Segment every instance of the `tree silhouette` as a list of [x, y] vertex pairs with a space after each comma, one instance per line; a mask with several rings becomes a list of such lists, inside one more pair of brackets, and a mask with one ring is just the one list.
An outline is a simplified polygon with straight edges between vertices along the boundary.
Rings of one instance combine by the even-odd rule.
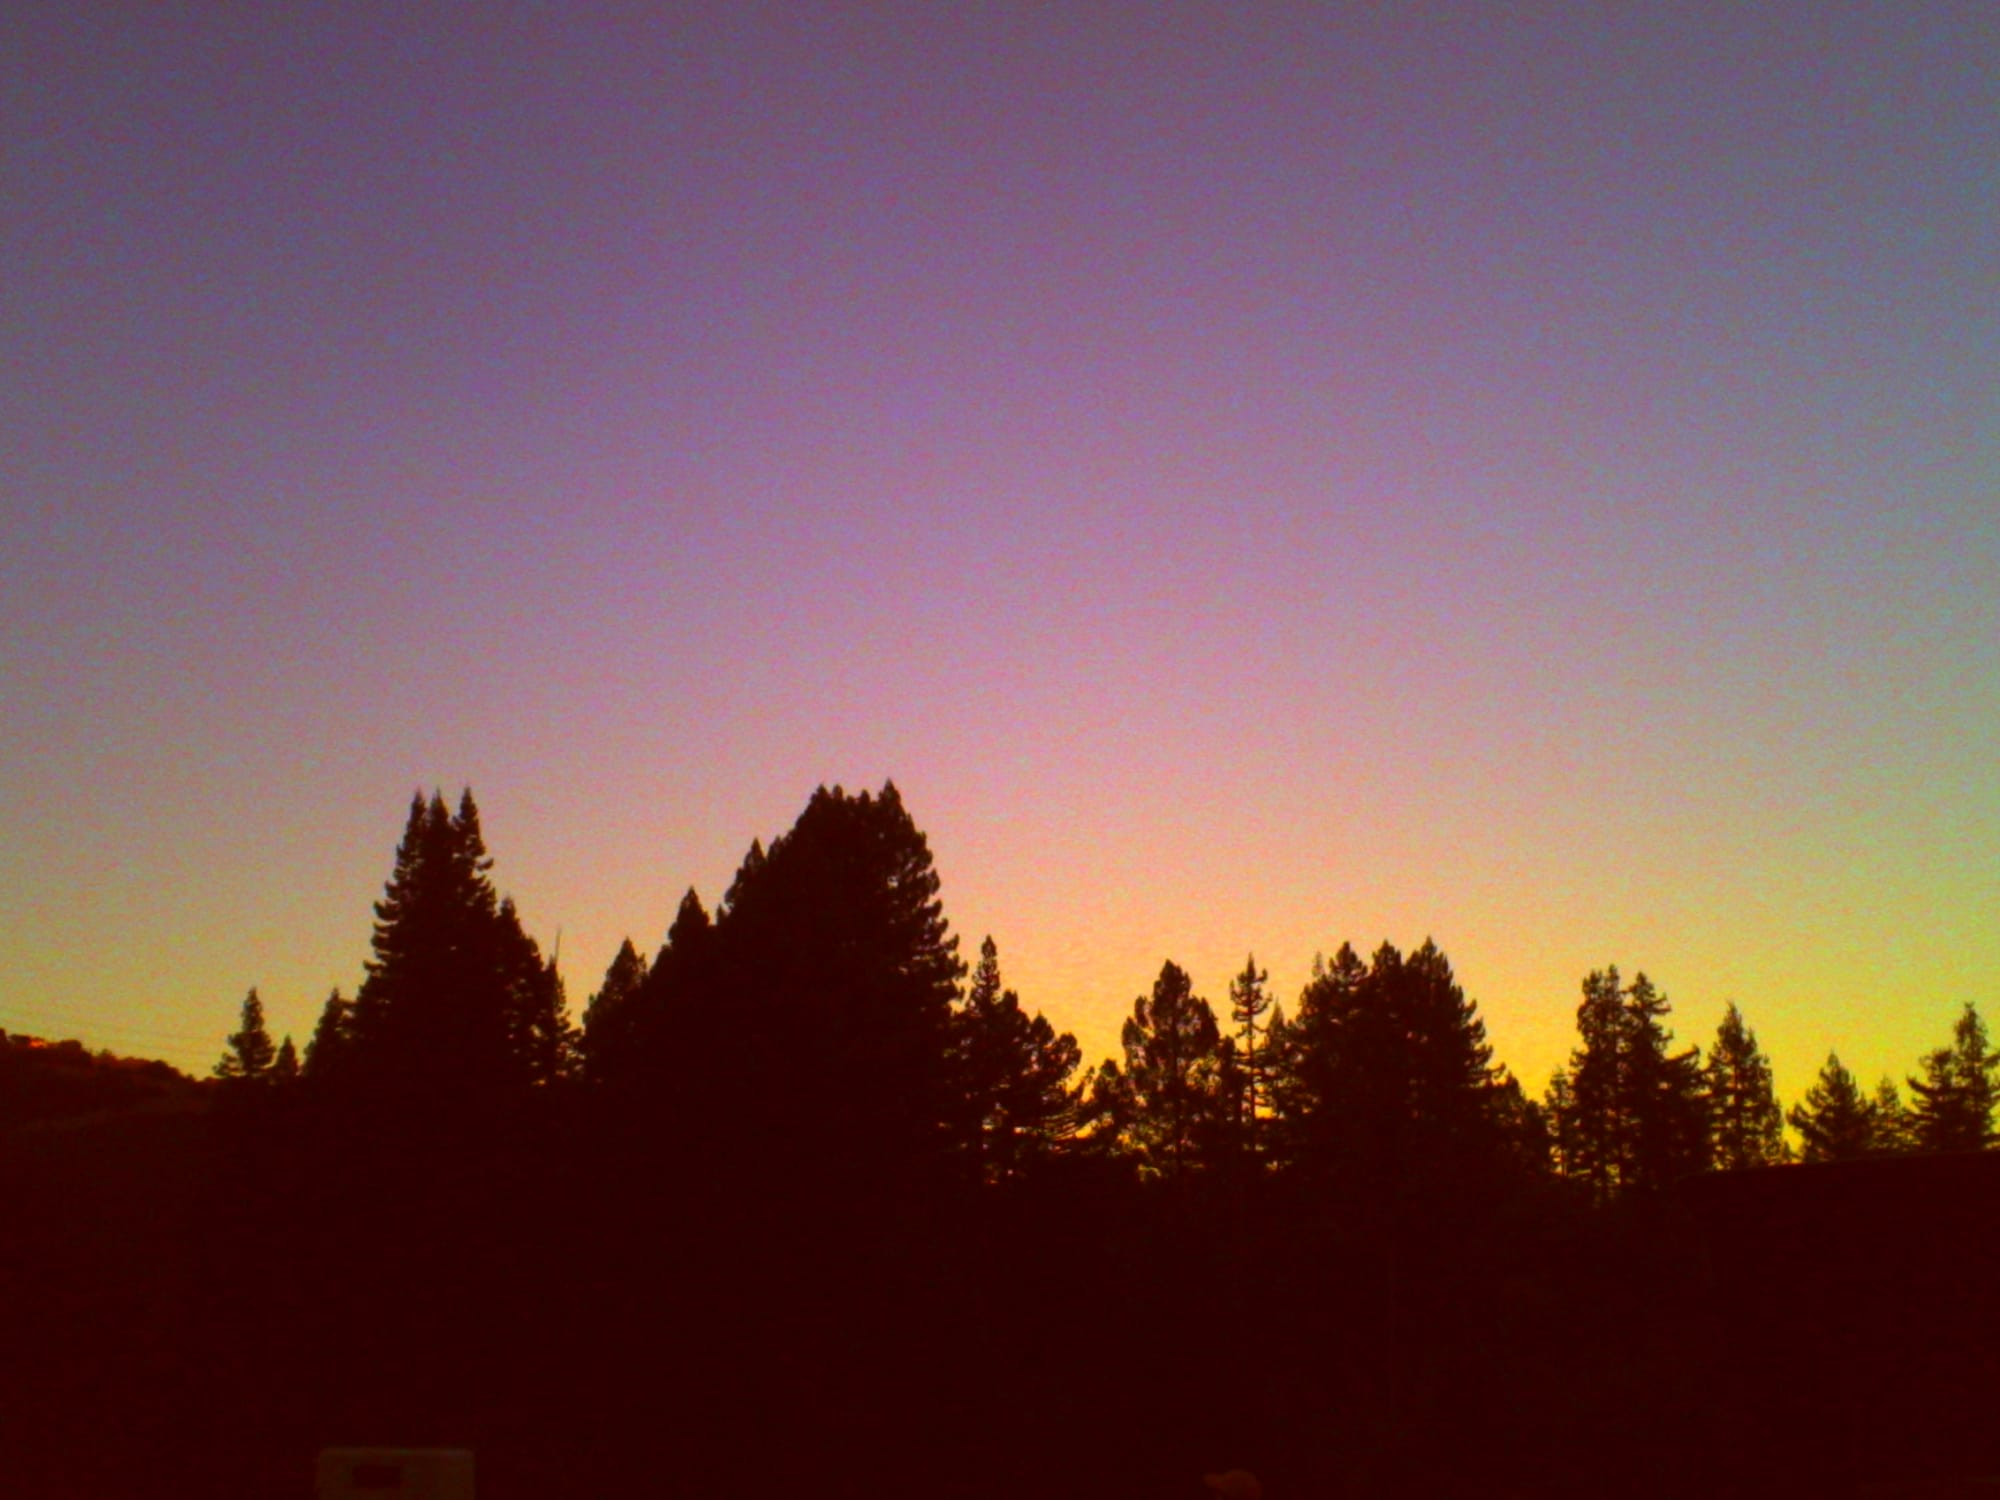
[[1121, 1032], [1124, 1068], [1100, 1072], [1105, 1108], [1122, 1122], [1125, 1147], [1134, 1155], [1143, 1176], [1181, 1182], [1201, 1163], [1204, 1151], [1227, 1107], [1219, 1092], [1220, 1038], [1216, 1018], [1207, 1002], [1194, 994], [1189, 975], [1172, 961], [1166, 961], [1149, 995], [1138, 996]]
[[275, 1061], [276, 1051], [266, 1027], [262, 1003], [257, 991], [253, 986], [242, 1003], [239, 1029], [226, 1038], [226, 1049], [212, 1071], [218, 1079], [256, 1082], [266, 1078]]
[[1585, 1183], [1596, 1202], [1607, 1202], [1625, 1182], [1626, 1138], [1630, 1131], [1630, 1110], [1624, 1076], [1627, 1025], [1619, 972], [1615, 966], [1588, 974], [1583, 982], [1583, 998], [1576, 1013], [1579, 1042], [1566, 1069], [1558, 1072], [1550, 1087], [1547, 1106], [1555, 1123], [1558, 1163], [1563, 1175]]
[[414, 798], [384, 898], [377, 904], [372, 958], [351, 1014], [352, 1069], [378, 1091], [412, 1100], [485, 1097], [556, 1081], [567, 1071], [574, 1040], [564, 1013], [560, 979], [523, 928], [512, 903], [499, 901], [488, 874], [491, 866], [472, 793], [466, 788], [454, 815], [440, 795]]
[[1368, 969], [1350, 945], [1343, 943], [1330, 964], [1316, 954], [1310, 979], [1300, 997], [1297, 1013], [1289, 1022], [1274, 1021], [1267, 1038], [1272, 1076], [1270, 1087], [1280, 1154], [1286, 1164], [1320, 1174], [1331, 1166], [1341, 1150], [1346, 1125], [1335, 1114], [1343, 1095], [1342, 1072], [1356, 1052], [1345, 1042], [1360, 1013]]
[[[700, 1058], [699, 1093], [728, 1111], [732, 1126], [791, 1152], [902, 1169], [940, 1162], [948, 1150], [955, 1092], [949, 1028], [963, 968], [944, 916], [928, 845], [890, 781], [877, 796], [818, 788], [792, 828], [767, 849], [753, 843], [715, 921], [712, 948], [692, 986], [698, 1003], [676, 1006], [673, 1029], [681, 1049]], [[665, 954], [655, 968], [667, 988], [684, 978]]]
[[1913, 1124], [1910, 1113], [1893, 1078], [1884, 1075], [1879, 1081], [1871, 1103], [1873, 1114], [1874, 1147], [1876, 1154], [1896, 1154], [1908, 1152], [1915, 1149]]
[[1547, 1110], [1529, 1097], [1517, 1079], [1504, 1066], [1496, 1069], [1492, 1097], [1493, 1110], [1501, 1144], [1505, 1152], [1519, 1167], [1536, 1176], [1547, 1174], [1553, 1163], [1554, 1145]]
[[283, 1037], [274, 1060], [270, 1075], [272, 1082], [282, 1085], [296, 1082], [302, 1074], [299, 1056], [290, 1033]]
[[1924, 1079], [1909, 1079], [1914, 1098], [1909, 1124], [1916, 1149], [1928, 1152], [1981, 1150], [1993, 1144], [1996, 1091], [1996, 1070], [2000, 1070], [2000, 1058], [1990, 1050], [1984, 1025], [1974, 1005], [1968, 1001], [1954, 1027], [1952, 1044], [1927, 1054], [1923, 1060]]
[[1727, 1170], [1776, 1164], [1787, 1158], [1783, 1132], [1784, 1118], [1773, 1089], [1771, 1068], [1733, 1001], [1728, 1005], [1704, 1070], [1704, 1098], [1708, 1118], [1711, 1164], [1718, 1169]]
[[1076, 1128], [1080, 1102], [1069, 1082], [1081, 1059], [1074, 1036], [1057, 1034], [1041, 1015], [1028, 1016], [1014, 991], [1002, 989], [996, 946], [990, 935], [983, 942], [963, 1006], [954, 1015], [954, 1055], [963, 1106], [963, 1138], [978, 1178], [992, 1182], [1019, 1176], [1058, 1149]]
[[589, 998], [583, 1013], [581, 1046], [583, 1074], [591, 1082], [603, 1082], [630, 1060], [632, 1030], [637, 1016], [634, 1004], [648, 975], [648, 966], [629, 939], [624, 940], [609, 966], [598, 991]]
[[1671, 1036], [1663, 1023], [1671, 1005], [1642, 972], [1623, 988], [1616, 967], [1587, 975], [1577, 1019], [1581, 1043], [1550, 1089], [1560, 1170], [1585, 1183], [1600, 1203], [1623, 1191], [1657, 1189], [1704, 1165], [1708, 1154], [1702, 1069], [1697, 1050], [1670, 1052]]
[[[722, 994], [715, 924], [693, 887], [683, 895], [666, 937], [633, 996], [623, 1026], [615, 1024], [605, 1043], [630, 1054], [621, 1064], [615, 1051], [605, 1060], [613, 1079], [641, 1078], [686, 1105], [707, 1085], [726, 1075], [756, 1041], [760, 1012], [754, 1008], [741, 1015], [727, 1014], [727, 997]], [[762, 845], [752, 844], [753, 860], [745, 860], [745, 869], [762, 867]]]
[[1800, 1159], [1809, 1162], [1851, 1160], [1873, 1154], [1877, 1148], [1876, 1108], [1862, 1095], [1854, 1078], [1831, 1051], [1817, 1078], [1800, 1103], [1791, 1109], [1788, 1119], [1801, 1138]]
[[1289, 1161], [1310, 1173], [1355, 1174], [1378, 1189], [1406, 1179], [1413, 1171], [1494, 1162], [1503, 1145], [1501, 1084], [1476, 1006], [1463, 993], [1444, 954], [1429, 940], [1407, 957], [1385, 942], [1365, 967], [1350, 945], [1343, 945], [1330, 964], [1320, 964], [1299, 999], [1297, 1017], [1273, 1036], [1278, 1077], [1273, 1085]]
[[1270, 1101], [1271, 1067], [1269, 1040], [1273, 1022], [1282, 1016], [1271, 1016], [1273, 1001], [1268, 989], [1268, 971], [1260, 970], [1250, 954], [1242, 971], [1230, 980], [1230, 1017], [1235, 1026], [1234, 1045], [1227, 1060], [1228, 1083], [1225, 1087], [1241, 1150], [1255, 1163], [1262, 1155], [1264, 1124]]
[[336, 987], [326, 1001], [305, 1050], [302, 1074], [308, 1080], [321, 1084], [330, 1078], [344, 1076], [351, 1056], [353, 1041], [353, 1006]]
[[512, 899], [503, 899], [496, 915], [493, 938], [496, 949], [495, 959], [504, 982], [507, 1031], [507, 1053], [511, 1080], [544, 1087], [572, 1077], [580, 1065], [580, 1033], [568, 1018], [565, 991], [553, 957], [544, 960], [534, 939], [523, 928]]

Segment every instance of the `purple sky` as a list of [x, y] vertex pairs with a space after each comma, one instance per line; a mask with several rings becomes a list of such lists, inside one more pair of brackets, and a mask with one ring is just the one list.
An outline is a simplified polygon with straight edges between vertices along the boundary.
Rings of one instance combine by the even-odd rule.
[[2000, 16], [1991, 6], [762, 6], [648, 7], [17, 7], [0, 25], [0, 891], [0, 1025], [208, 1065], [250, 984], [301, 1038], [330, 986], [353, 987], [410, 791], [474, 785], [499, 868], [582, 1004], [623, 935], [653, 946], [689, 882], [713, 902], [750, 839], [783, 831], [817, 782], [897, 783], [931, 841], [967, 949], [991, 930], [1010, 981], [1099, 1056], [1166, 956], [1215, 999], [1253, 948], [1290, 1002], [1316, 949], [1438, 938], [1531, 1089], [1568, 1050], [1580, 977], [1605, 962], [1650, 971], [1697, 1042], [1737, 999], [1795, 1096], [1833, 1045], [1862, 1076], [1910, 1071], [1970, 998], [2000, 1021]]

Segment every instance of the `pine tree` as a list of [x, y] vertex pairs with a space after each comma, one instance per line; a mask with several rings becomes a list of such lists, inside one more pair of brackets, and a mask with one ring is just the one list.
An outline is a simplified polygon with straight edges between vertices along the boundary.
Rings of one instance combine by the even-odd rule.
[[1551, 1162], [1559, 1175], [1581, 1181], [1591, 1181], [1592, 1154], [1580, 1136], [1581, 1116], [1576, 1104], [1572, 1082], [1567, 1068], [1560, 1068], [1552, 1075], [1539, 1110], [1547, 1126]]
[[1272, 1021], [1265, 1018], [1274, 1004], [1268, 990], [1268, 972], [1257, 968], [1253, 955], [1249, 955], [1244, 970], [1230, 981], [1230, 1017], [1236, 1028], [1228, 1072], [1232, 1086], [1225, 1091], [1233, 1101], [1241, 1147], [1254, 1163], [1263, 1155], [1264, 1121], [1269, 1109], [1271, 1063], [1269, 1042]]
[[1626, 1185], [1641, 1189], [1662, 1189], [1679, 1177], [1703, 1169], [1708, 1158], [1701, 1061], [1697, 1049], [1669, 1052], [1672, 1038], [1664, 1023], [1672, 1007], [1641, 971], [1626, 992], [1627, 1040], [1626, 1076], [1632, 1129], [1626, 1147]]
[[943, 913], [928, 844], [890, 781], [875, 795], [819, 788], [791, 829], [767, 849], [753, 843], [716, 920], [702, 1005], [684, 1008], [674, 1027], [678, 1046], [703, 1060], [702, 1096], [730, 1113], [737, 1128], [789, 1151], [901, 1170], [939, 1162], [947, 1152], [955, 1109], [950, 1017], [965, 969]]
[[983, 942], [963, 1006], [955, 1013], [953, 1050], [959, 1081], [962, 1138], [976, 1175], [989, 1183], [1019, 1176], [1053, 1153], [1075, 1130], [1081, 1101], [1068, 1082], [1080, 1062], [1080, 1050], [1072, 1035], [1058, 1035], [1041, 1015], [1028, 1016], [1014, 991], [1002, 988], [996, 946], [990, 935]]
[[1747, 1028], [1736, 1004], [1729, 1003], [1704, 1069], [1704, 1095], [1709, 1124], [1711, 1164], [1721, 1171], [1777, 1164], [1788, 1157], [1783, 1135], [1784, 1118], [1774, 1092], [1770, 1064], [1760, 1051], [1754, 1033]]
[[506, 981], [500, 970], [494, 937], [498, 903], [487, 873], [490, 866], [476, 820], [468, 826], [455, 819], [439, 793], [428, 801], [414, 796], [385, 895], [377, 905], [372, 957], [353, 1009], [354, 1063], [371, 1081], [412, 1097], [470, 1083], [487, 1085], [506, 1072], [507, 1032]]
[[1925, 1078], [1908, 1080], [1915, 1098], [1910, 1113], [1914, 1148], [1928, 1152], [1983, 1150], [1995, 1141], [1996, 1070], [2000, 1070], [2000, 1058], [1990, 1050], [1985, 1028], [1974, 1005], [1968, 1002], [1954, 1028], [1952, 1045], [1927, 1054], [1923, 1061]]
[[1359, 1174], [1358, 1181], [1380, 1191], [1419, 1172], [1494, 1165], [1503, 1152], [1500, 1081], [1476, 1006], [1463, 994], [1442, 951], [1430, 940], [1406, 957], [1384, 942], [1365, 968], [1350, 945], [1343, 945], [1330, 964], [1316, 961], [1314, 977], [1300, 996], [1297, 1020], [1284, 1029], [1272, 1054], [1279, 1071], [1273, 1090], [1289, 1161], [1311, 1172]]
[[1851, 1160], [1873, 1154], [1877, 1149], [1877, 1110], [1863, 1095], [1853, 1077], [1831, 1051], [1813, 1086], [1809, 1088], [1802, 1102], [1791, 1109], [1788, 1119], [1801, 1138], [1800, 1158], [1807, 1162]]
[[1329, 1170], [1340, 1150], [1343, 1127], [1335, 1112], [1342, 1090], [1344, 1036], [1360, 1006], [1368, 969], [1350, 945], [1343, 944], [1330, 964], [1316, 953], [1309, 981], [1301, 995], [1296, 1016], [1284, 1024], [1274, 1023], [1267, 1041], [1272, 1072], [1270, 1087], [1274, 1117], [1272, 1133], [1283, 1165], [1317, 1174]]
[[301, 1074], [300, 1060], [291, 1035], [286, 1033], [279, 1047], [271, 1071], [271, 1079], [275, 1084], [284, 1085], [296, 1082]]
[[593, 1082], [604, 1082], [631, 1064], [631, 1039], [636, 1016], [634, 1005], [647, 977], [648, 966], [628, 937], [610, 963], [599, 990], [589, 998], [583, 1013], [581, 1048], [584, 1077]]
[[[751, 979], [739, 975], [733, 985], [725, 982], [715, 923], [692, 887], [683, 895], [666, 937], [628, 1001], [606, 1019], [611, 1029], [600, 1055], [608, 1076], [649, 1111], [671, 1117], [669, 1128], [711, 1139], [751, 1102], [744, 1091], [755, 1072], [750, 1060], [771, 1043], [761, 1030], [768, 1016]], [[756, 844], [744, 870], [762, 864], [762, 847]]]
[[1673, 1052], [1664, 1020], [1671, 1007], [1642, 972], [1622, 989], [1616, 967], [1587, 975], [1577, 1019], [1581, 1042], [1561, 1075], [1562, 1098], [1551, 1095], [1558, 1159], [1564, 1174], [1582, 1180], [1600, 1203], [1623, 1191], [1657, 1189], [1705, 1164], [1708, 1154], [1702, 1068], [1697, 1050]]
[[265, 1079], [274, 1062], [276, 1052], [266, 1027], [262, 1003], [257, 991], [253, 986], [242, 1003], [239, 1029], [226, 1038], [226, 1049], [213, 1071], [216, 1078], [253, 1082]]
[[1875, 1154], [1900, 1154], [1914, 1150], [1914, 1128], [1910, 1113], [1893, 1078], [1886, 1075], [1879, 1080], [1872, 1102], [1873, 1146]]
[[1396, 1005], [1411, 1051], [1405, 1108], [1424, 1150], [1452, 1148], [1482, 1152], [1494, 1142], [1496, 1090], [1501, 1080], [1476, 1004], [1464, 994], [1444, 953], [1429, 938], [1395, 969]]
[[502, 900], [495, 919], [497, 960], [506, 990], [507, 1055], [510, 1083], [540, 1088], [565, 1080], [577, 1071], [580, 1053], [580, 1037], [567, 1015], [565, 990], [553, 956], [544, 959], [535, 940], [525, 932], [511, 898]]
[[352, 1071], [379, 1093], [448, 1108], [452, 1102], [492, 1097], [561, 1079], [569, 1068], [575, 1038], [565, 1015], [560, 977], [525, 930], [511, 902], [501, 902], [488, 875], [491, 867], [473, 794], [467, 788], [454, 814], [439, 795], [414, 797], [389, 883], [377, 907], [373, 951], [350, 1020]]
[[1544, 1176], [1551, 1170], [1555, 1149], [1545, 1108], [1529, 1098], [1517, 1079], [1503, 1067], [1497, 1071], [1494, 1089], [1494, 1113], [1503, 1150], [1519, 1167], [1536, 1176]]
[[1117, 1061], [1108, 1058], [1088, 1069], [1078, 1089], [1080, 1103], [1077, 1122], [1076, 1145], [1080, 1153], [1090, 1158], [1132, 1161], [1128, 1144], [1133, 1116], [1132, 1092]]
[[1582, 983], [1583, 997], [1576, 1014], [1580, 1041], [1567, 1068], [1552, 1083], [1547, 1105], [1555, 1123], [1558, 1162], [1564, 1175], [1585, 1184], [1596, 1201], [1608, 1201], [1625, 1183], [1630, 1114], [1624, 1059], [1628, 1023], [1619, 972], [1614, 966], [1588, 974]]
[[1003, 990], [995, 941], [989, 933], [982, 941], [979, 957], [972, 970], [962, 1006], [954, 1013], [951, 1046], [958, 1095], [964, 1106], [956, 1127], [965, 1149], [974, 1162], [976, 1175], [987, 1177], [995, 1103], [1006, 1064], [1000, 1018]]
[[319, 1084], [331, 1077], [344, 1076], [350, 1060], [353, 1042], [352, 1023], [352, 1005], [336, 987], [326, 1001], [304, 1053], [303, 1077]]
[[1182, 1181], [1202, 1164], [1203, 1147], [1226, 1103], [1219, 1096], [1220, 1035], [1216, 1019], [1207, 1001], [1195, 995], [1188, 974], [1168, 960], [1149, 994], [1139, 996], [1120, 1033], [1125, 1065], [1117, 1077], [1122, 1094], [1126, 1142], [1144, 1176]]

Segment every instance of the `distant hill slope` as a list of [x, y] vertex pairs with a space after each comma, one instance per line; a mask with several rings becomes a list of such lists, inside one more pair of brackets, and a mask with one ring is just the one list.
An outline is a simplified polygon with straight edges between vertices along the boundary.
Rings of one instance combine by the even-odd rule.
[[187, 1076], [163, 1061], [117, 1057], [107, 1051], [93, 1053], [77, 1040], [53, 1041], [0, 1031], [0, 1132], [147, 1106], [193, 1105], [207, 1096], [210, 1086]]

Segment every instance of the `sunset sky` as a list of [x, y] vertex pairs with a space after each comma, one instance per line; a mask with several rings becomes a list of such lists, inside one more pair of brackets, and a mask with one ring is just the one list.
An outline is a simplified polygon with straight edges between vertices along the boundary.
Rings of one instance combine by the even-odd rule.
[[713, 905], [750, 840], [785, 830], [817, 784], [897, 785], [932, 846], [967, 957], [992, 932], [1009, 982], [1098, 1057], [1169, 956], [1217, 1003], [1252, 950], [1290, 1009], [1316, 950], [1437, 939], [1532, 1092], [1568, 1052], [1584, 973], [1644, 968], [1672, 997], [1679, 1037], [1706, 1044], [1734, 998], [1796, 1099], [1831, 1046], [1865, 1079], [1912, 1072], [1969, 999], [2000, 1029], [2000, 9], [1976, 4], [1418, 5], [12, 6], [0, 33], [0, 1026], [208, 1068], [250, 985], [301, 1044], [329, 988], [354, 989], [411, 791], [474, 787], [502, 885], [561, 964], [578, 1010], [624, 935], [653, 948], [690, 883]]

